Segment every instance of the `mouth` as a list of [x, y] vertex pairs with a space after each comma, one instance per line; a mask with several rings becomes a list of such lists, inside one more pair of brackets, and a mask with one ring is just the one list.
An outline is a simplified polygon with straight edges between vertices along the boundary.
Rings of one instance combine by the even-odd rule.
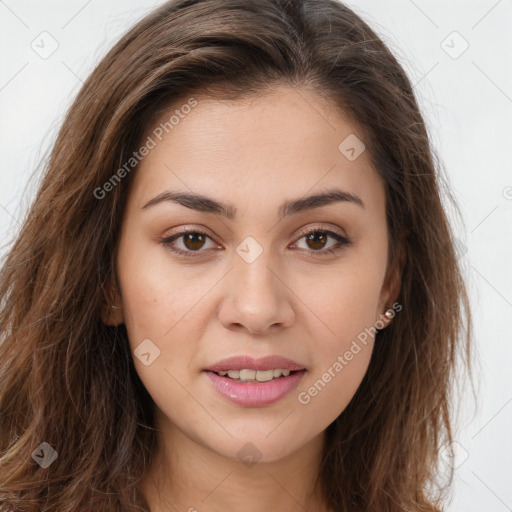
[[244, 369], [213, 372], [209, 370], [204, 371], [214, 389], [223, 399], [242, 407], [262, 407], [269, 406], [285, 398], [299, 383], [306, 373], [306, 370], [290, 370], [277, 368], [269, 370], [257, 371]]
[[254, 359], [248, 356], [237, 356], [219, 362], [205, 369], [204, 372], [216, 391], [225, 399], [240, 406], [249, 407], [261, 407], [270, 405], [286, 397], [299, 383], [307, 371], [303, 364], [278, 356], [271, 356], [261, 359]]

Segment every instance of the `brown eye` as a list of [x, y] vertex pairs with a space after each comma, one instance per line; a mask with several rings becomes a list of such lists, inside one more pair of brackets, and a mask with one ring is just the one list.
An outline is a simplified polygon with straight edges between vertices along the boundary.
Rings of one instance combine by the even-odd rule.
[[193, 233], [188, 233], [183, 236], [183, 243], [186, 248], [192, 251], [196, 251], [202, 248], [204, 244], [206, 236], [201, 233], [195, 232]]
[[319, 250], [323, 249], [327, 241], [328, 236], [326, 236], [325, 232], [320, 231], [316, 231], [311, 233], [306, 236], [306, 240], [309, 247], [314, 250]]
[[[337, 233], [329, 230], [321, 229], [316, 228], [302, 234], [300, 240], [305, 239], [305, 243], [306, 245], [305, 250], [312, 254], [321, 256], [323, 255], [332, 254], [341, 249], [345, 246], [349, 245], [351, 241]], [[335, 243], [328, 245], [328, 239], [334, 239]]]
[[[161, 240], [162, 245], [175, 252], [181, 255], [190, 257], [199, 256], [208, 249], [216, 247], [216, 245], [209, 235], [197, 229], [184, 231]], [[209, 248], [206, 244], [209, 240], [211, 244]]]

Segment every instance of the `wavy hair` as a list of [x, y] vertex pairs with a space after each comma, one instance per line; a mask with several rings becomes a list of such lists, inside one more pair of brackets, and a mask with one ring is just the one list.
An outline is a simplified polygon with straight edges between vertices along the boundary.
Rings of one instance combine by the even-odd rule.
[[[455, 203], [442, 175], [408, 77], [392, 53], [371, 28], [351, 10], [336, 0], [171, 0], [135, 24], [106, 55], [89, 76], [70, 107], [47, 160], [37, 193], [5, 256], [0, 273], [0, 503], [6, 510], [68, 512], [87, 510], [118, 512], [149, 510], [137, 486], [148, 467], [155, 443], [153, 402], [135, 372], [125, 326], [107, 327], [100, 318], [109, 301], [107, 282], [116, 282], [116, 252], [126, 200], [136, 165], [99, 200], [97, 191], [132, 157], [146, 131], [162, 111], [193, 95], [234, 99], [264, 94], [277, 85], [307, 88], [326, 98], [362, 129], [372, 163], [385, 183], [389, 240], [388, 269], [400, 265], [403, 270], [398, 302], [404, 307], [388, 328], [379, 332], [368, 370], [351, 403], [328, 428], [319, 477], [326, 500], [334, 511], [384, 512], [440, 510], [453, 473], [440, 481], [439, 449], [453, 440], [451, 410], [458, 357], [470, 367], [471, 316], [466, 288], [455, 250], [453, 233], [441, 200], [442, 191]], [[45, 470], [33, 458], [43, 440], [59, 454]]]

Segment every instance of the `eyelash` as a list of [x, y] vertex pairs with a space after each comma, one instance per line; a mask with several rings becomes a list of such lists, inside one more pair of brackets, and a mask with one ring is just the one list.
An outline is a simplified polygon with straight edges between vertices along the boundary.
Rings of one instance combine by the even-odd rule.
[[[318, 256], [323, 257], [331, 254], [335, 254], [342, 249], [351, 244], [351, 240], [344, 237], [333, 231], [316, 227], [302, 233], [300, 235], [297, 241], [311, 234], [318, 233], [324, 233], [333, 238], [338, 242], [339, 246], [334, 249], [330, 248], [328, 249], [315, 251], [313, 250], [305, 250], [312, 257]], [[173, 248], [171, 244], [176, 240], [188, 234], [200, 234], [211, 239], [211, 237], [204, 231], [198, 228], [194, 228], [192, 229], [186, 229], [176, 234], [161, 240], [160, 243], [173, 252], [185, 257], [192, 258], [198, 257], [200, 252], [206, 252], [203, 250], [193, 251], [189, 250], [185, 251], [180, 249]]]

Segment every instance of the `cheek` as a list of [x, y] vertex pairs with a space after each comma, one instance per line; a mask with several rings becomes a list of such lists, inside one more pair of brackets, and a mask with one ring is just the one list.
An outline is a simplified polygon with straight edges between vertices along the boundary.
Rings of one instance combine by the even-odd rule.
[[123, 261], [123, 273], [119, 273], [123, 294], [124, 319], [135, 368], [144, 386], [159, 409], [167, 411], [181, 411], [185, 407], [190, 408], [186, 416], [190, 422], [200, 421], [200, 411], [190, 406], [190, 396], [185, 389], [190, 379], [191, 365], [198, 347], [194, 343], [202, 326], [198, 319], [198, 313], [201, 309], [199, 299], [204, 293], [199, 292], [204, 288], [194, 284], [194, 280], [187, 282], [180, 278], [172, 277], [166, 265], [154, 257], [139, 258], [133, 252], [129, 259]]
[[309, 417], [314, 418], [313, 433], [326, 428], [331, 423], [344, 411], [356, 392], [367, 370], [371, 356], [373, 345], [373, 341], [368, 341], [364, 344], [357, 341], [345, 346], [346, 350], [332, 351], [327, 358], [329, 362], [325, 365], [318, 365], [298, 392], [297, 401], [305, 414]]
[[[127, 241], [125, 246], [121, 245], [118, 259], [119, 277], [123, 294], [123, 301], [124, 319], [130, 338], [134, 342], [141, 337], [153, 339], [157, 342], [173, 336], [180, 328], [183, 323], [187, 323], [189, 315], [199, 307], [199, 298], [205, 293], [205, 289], [208, 284], [204, 279], [196, 279], [191, 273], [191, 280], [183, 277], [186, 272], [171, 264], [169, 257], [164, 248], [152, 243], [145, 246], [138, 246], [132, 241]], [[205, 280], [214, 282], [210, 277]]]
[[316, 284], [310, 283], [307, 303], [309, 308], [316, 313], [318, 320], [316, 332], [312, 332], [312, 337], [315, 341], [312, 350], [312, 357], [315, 363], [306, 379], [297, 392], [297, 401], [311, 417], [315, 418], [315, 425], [325, 428], [344, 410], [357, 390], [367, 370], [372, 354], [375, 331], [375, 312], [379, 299], [382, 277], [379, 273], [383, 270], [377, 265], [368, 265], [361, 259], [358, 263], [348, 264], [338, 272], [331, 273], [330, 279], [317, 279]]
[[374, 325], [376, 320], [375, 313], [379, 303], [384, 271], [384, 267], [378, 261], [368, 262], [362, 257], [355, 256], [347, 259], [336, 269], [329, 269], [325, 275], [317, 274], [311, 279], [306, 281], [296, 280], [301, 285], [295, 288], [297, 295], [305, 298], [305, 302], [317, 320], [318, 328], [313, 337], [316, 341], [316, 347], [325, 347], [320, 351], [336, 349], [342, 350], [345, 344], [358, 335], [361, 331]]
[[[197, 279], [185, 279], [184, 274], [171, 265], [166, 257], [166, 251], [153, 248], [144, 251], [142, 247], [127, 244], [120, 246], [118, 262], [119, 277], [123, 298], [124, 321], [136, 370], [144, 385], [157, 404], [160, 398], [165, 398], [166, 402], [172, 401], [176, 406], [187, 402], [190, 398], [183, 390], [179, 383], [186, 384], [190, 378], [191, 368], [189, 364], [194, 358], [197, 348], [194, 340], [199, 339], [203, 325], [201, 321], [203, 304], [200, 299], [214, 283], [213, 278]], [[150, 356], [138, 357], [148, 352]]]
[[359, 310], [352, 304], [343, 311], [338, 310], [338, 315], [329, 319], [335, 333], [325, 337], [317, 336], [313, 352], [315, 362], [297, 393], [297, 401], [309, 418], [314, 418], [314, 430], [325, 428], [340, 415], [352, 399], [365, 375], [371, 358], [374, 344], [374, 335], [373, 324], [368, 320], [371, 316], [370, 312], [363, 308]]

